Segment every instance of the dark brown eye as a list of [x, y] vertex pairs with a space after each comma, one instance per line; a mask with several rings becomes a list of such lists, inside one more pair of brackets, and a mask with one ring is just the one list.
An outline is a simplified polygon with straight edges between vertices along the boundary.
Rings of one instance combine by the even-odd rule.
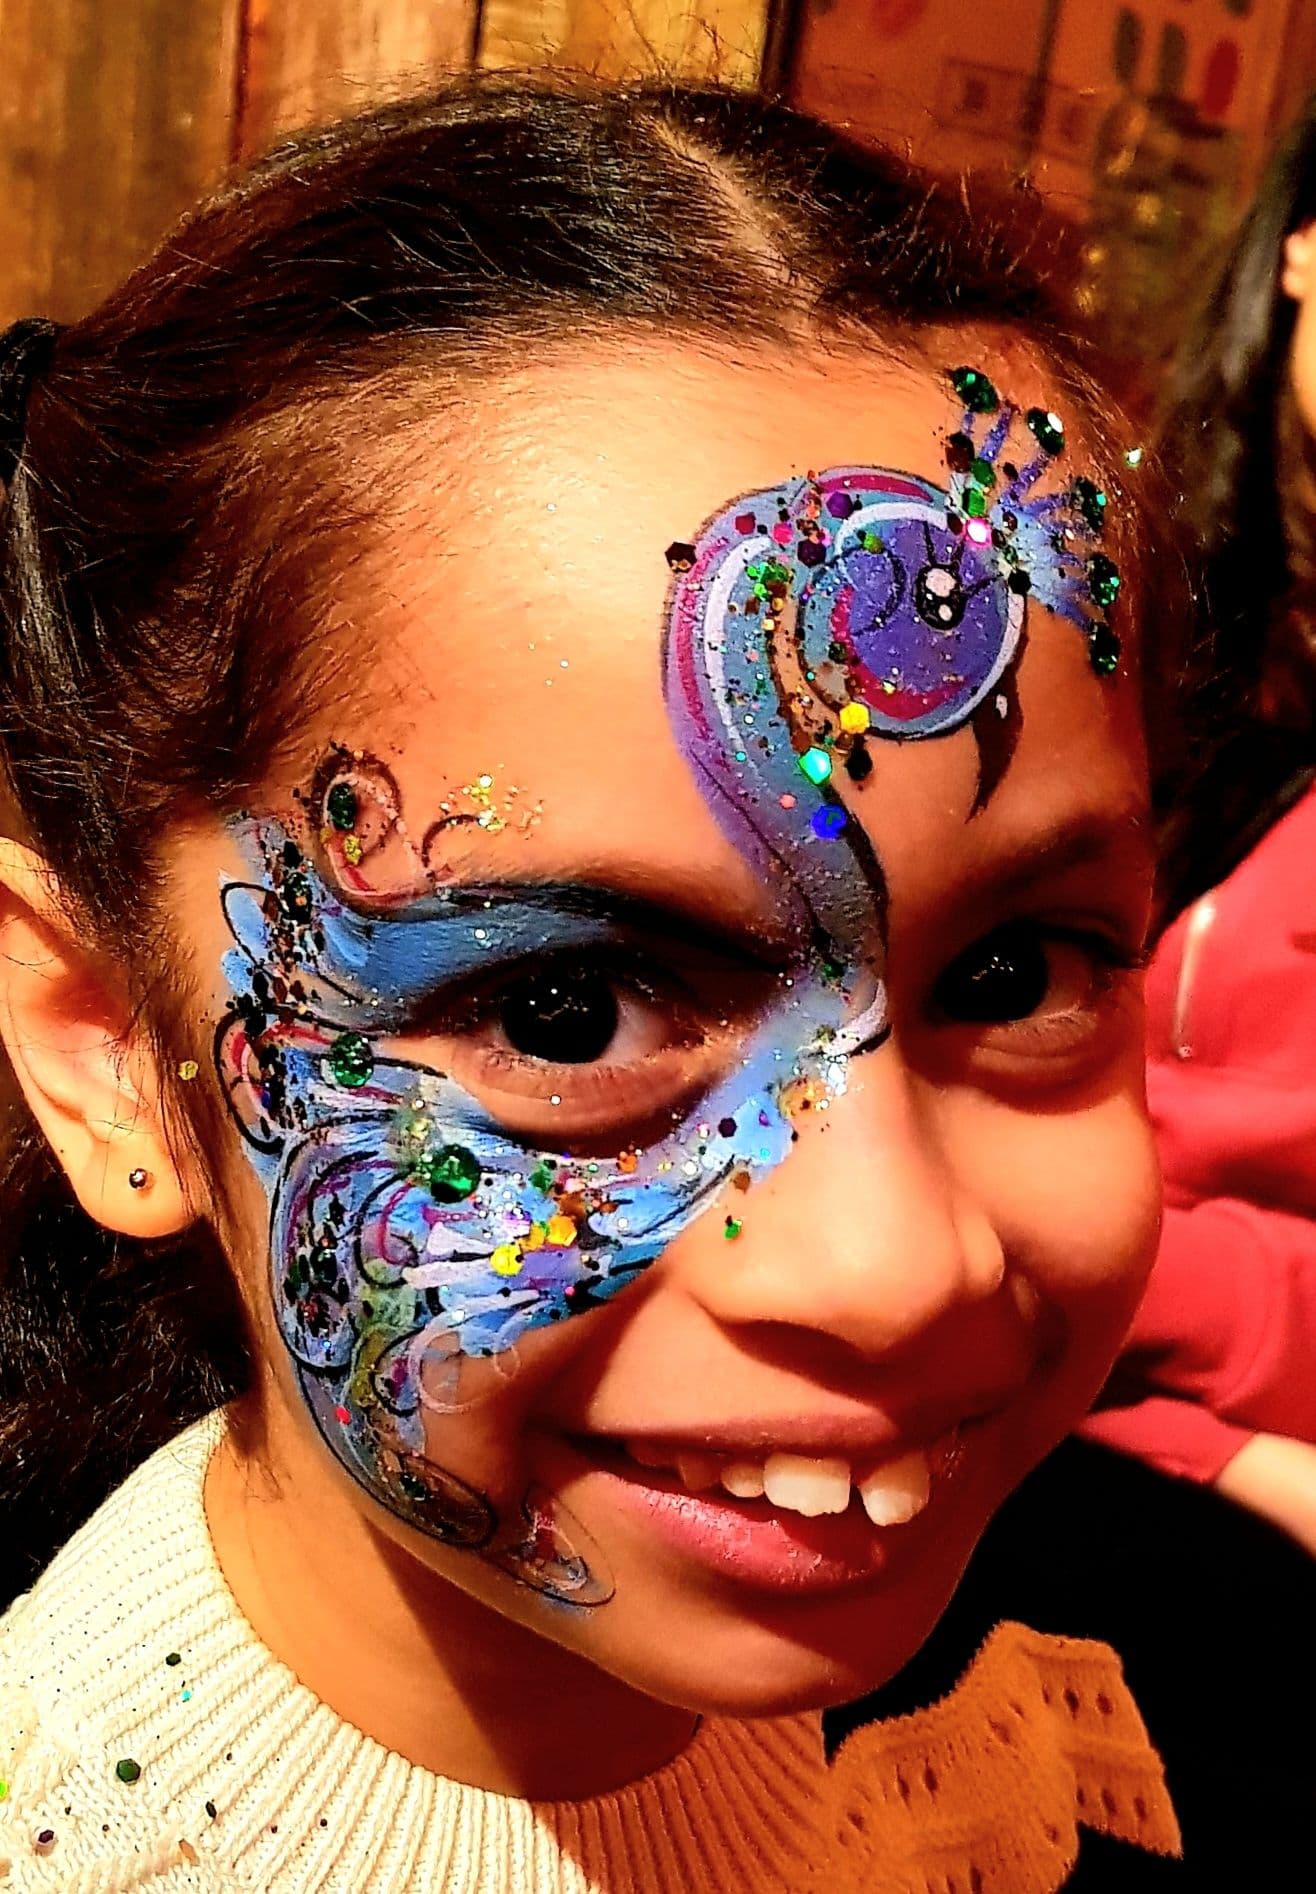
[[496, 1016], [510, 1046], [524, 1056], [556, 1064], [585, 1064], [601, 1059], [616, 1037], [621, 1017], [614, 982], [602, 970], [558, 968], [541, 969], [515, 982], [499, 998]]
[[935, 1004], [946, 1018], [968, 1024], [1001, 1024], [1028, 1018], [1042, 1006], [1047, 997], [1052, 977], [1048, 943], [1035, 927], [1017, 924], [998, 929], [962, 953], [943, 973], [935, 988]]

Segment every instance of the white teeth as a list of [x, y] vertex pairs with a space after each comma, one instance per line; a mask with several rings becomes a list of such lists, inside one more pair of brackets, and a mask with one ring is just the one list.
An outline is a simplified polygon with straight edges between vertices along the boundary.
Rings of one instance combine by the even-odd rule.
[[763, 1497], [765, 1490], [765, 1478], [763, 1464], [745, 1461], [731, 1463], [723, 1467], [720, 1474], [720, 1483], [729, 1494], [739, 1499], [748, 1500]]
[[[689, 1492], [704, 1492], [718, 1486], [734, 1499], [747, 1501], [765, 1498], [772, 1506], [808, 1517], [844, 1513], [850, 1504], [852, 1483], [850, 1465], [846, 1460], [777, 1451], [764, 1461], [727, 1459], [708, 1453], [660, 1449], [641, 1439], [626, 1442], [627, 1455], [640, 1467], [674, 1472]], [[854, 1485], [869, 1521], [884, 1529], [906, 1523], [922, 1511], [930, 1499], [934, 1463], [939, 1463], [941, 1442], [928, 1450], [914, 1450], [876, 1467]]]
[[676, 1471], [683, 1484], [691, 1491], [703, 1491], [718, 1484], [722, 1464], [715, 1456], [695, 1454], [680, 1456], [677, 1461]]
[[871, 1522], [880, 1528], [907, 1522], [918, 1514], [928, 1502], [931, 1488], [931, 1474], [926, 1452], [915, 1450], [876, 1469], [859, 1484], [859, 1492], [865, 1510]]
[[840, 1459], [816, 1459], [788, 1453], [776, 1453], [768, 1457], [763, 1470], [765, 1496], [774, 1505], [810, 1517], [846, 1511], [850, 1500], [851, 1483], [849, 1463]]

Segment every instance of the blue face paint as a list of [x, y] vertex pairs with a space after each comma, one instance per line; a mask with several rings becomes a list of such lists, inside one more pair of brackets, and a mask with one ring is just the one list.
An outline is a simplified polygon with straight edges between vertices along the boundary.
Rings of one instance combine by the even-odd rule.
[[[221, 890], [232, 943], [223, 968], [234, 1002], [216, 1037], [218, 1071], [270, 1200], [272, 1288], [277, 1321], [313, 1416], [336, 1457], [384, 1506], [442, 1542], [468, 1547], [537, 1590], [577, 1603], [598, 1603], [610, 1590], [600, 1556], [553, 1496], [530, 1490], [512, 1520], [431, 1457], [426, 1420], [463, 1411], [493, 1374], [511, 1372], [519, 1340], [608, 1302], [712, 1206], [786, 1158], [796, 1114], [844, 1091], [847, 1060], [880, 1044], [887, 1030], [880, 979], [885, 895], [878, 861], [841, 788], [861, 785], [868, 737], [936, 737], [963, 726], [1002, 684], [1019, 650], [1029, 587], [1086, 624], [1067, 554], [1042, 559], [1031, 533], [1063, 548], [1070, 514], [1025, 497], [1032, 470], [1014, 474], [1001, 522], [993, 527], [987, 480], [1009, 434], [1012, 409], [946, 492], [908, 476], [858, 467], [792, 481], [733, 503], [667, 558], [677, 570], [663, 660], [669, 714], [693, 772], [735, 845], [766, 875], [800, 956], [789, 981], [713, 1087], [646, 1149], [593, 1158], [525, 1144], [454, 1077], [380, 1043], [409, 1037], [427, 1001], [552, 954], [584, 958], [617, 945], [618, 927], [582, 892], [443, 886], [428, 856], [440, 823], [414, 845], [381, 768], [338, 752], [322, 769], [303, 820], [242, 819], [231, 826], [250, 873]], [[371, 862], [387, 853], [406, 867], [400, 894], [372, 894]]]

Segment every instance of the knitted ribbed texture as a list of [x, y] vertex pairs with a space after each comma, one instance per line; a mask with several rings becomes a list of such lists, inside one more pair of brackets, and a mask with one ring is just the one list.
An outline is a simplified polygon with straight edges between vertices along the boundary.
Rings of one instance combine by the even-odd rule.
[[[0, 1625], [0, 1881], [18, 1894], [205, 1894], [241, 1889], [263, 1894], [734, 1894], [962, 1889], [964, 1894], [1051, 1894], [1075, 1854], [1075, 1816], [1159, 1848], [1178, 1841], [1159, 1771], [1112, 1655], [1104, 1646], [1047, 1639], [1008, 1625], [994, 1635], [960, 1689], [933, 1710], [856, 1733], [827, 1768], [817, 1716], [748, 1723], [709, 1718], [677, 1760], [627, 1789], [581, 1802], [532, 1804], [449, 1782], [404, 1761], [335, 1716], [260, 1644], [240, 1613], [213, 1556], [202, 1499], [204, 1469], [224, 1423], [215, 1415], [154, 1456], [107, 1503]], [[137, 1780], [118, 1778], [120, 1760], [140, 1766]]]

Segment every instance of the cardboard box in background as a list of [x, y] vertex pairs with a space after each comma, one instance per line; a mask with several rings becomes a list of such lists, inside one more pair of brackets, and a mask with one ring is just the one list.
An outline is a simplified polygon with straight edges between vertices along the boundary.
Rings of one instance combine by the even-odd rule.
[[1172, 347], [1213, 255], [1253, 188], [1276, 136], [1316, 81], [1316, 4], [1309, 0], [1011, 0], [974, 5], [963, 0], [801, 0], [785, 59], [790, 97], [832, 121], [908, 149], [916, 160], [938, 171], [982, 170], [1029, 178], [1057, 210], [1084, 225], [1079, 300], [1101, 323], [1116, 352], [1138, 351], [1148, 366]]

